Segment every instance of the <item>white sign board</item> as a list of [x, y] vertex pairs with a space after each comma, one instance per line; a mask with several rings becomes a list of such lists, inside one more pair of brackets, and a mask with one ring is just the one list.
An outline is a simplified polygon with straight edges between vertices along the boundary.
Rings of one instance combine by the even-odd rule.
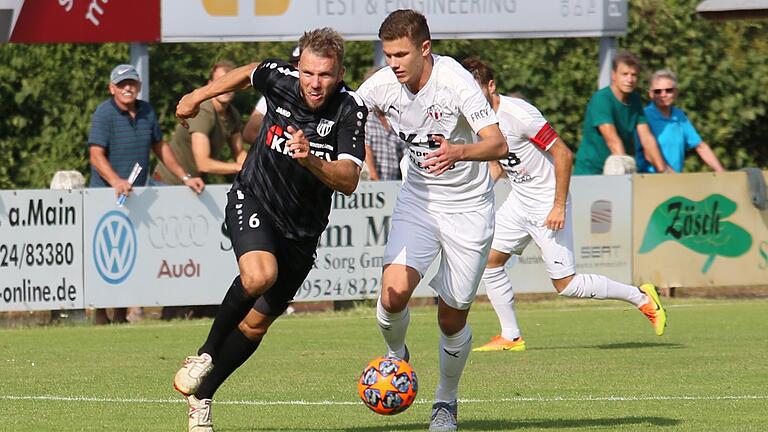
[[[574, 176], [571, 180], [572, 217], [574, 236], [574, 250], [577, 273], [600, 273], [619, 282], [632, 283], [632, 176]], [[532, 241], [520, 257], [513, 257], [507, 264], [507, 271], [516, 292], [555, 292], [540, 255], [540, 250]], [[509, 186], [499, 182], [496, 187], [497, 197], [497, 207], [502, 203]], [[485, 292], [482, 284], [480, 292]]]
[[162, 15], [161, 32], [163, 42], [215, 41], [253, 41], [296, 40], [307, 30], [326, 26], [333, 27], [349, 40], [375, 40], [381, 23], [387, 15], [398, 9], [415, 9], [426, 15], [433, 39], [470, 38], [592, 37], [623, 35], [627, 28], [627, 0], [548, 0], [540, 1], [518, 0], [288, 0], [161, 0]]
[[46, 310], [83, 308], [84, 301], [82, 255], [83, 204], [82, 191], [36, 190], [0, 191], [0, 311]]
[[[123, 208], [117, 208], [112, 189], [90, 189], [85, 192], [84, 264], [86, 287], [86, 304], [90, 307], [219, 304], [238, 271], [234, 254], [224, 224], [227, 185], [207, 186], [203, 194], [196, 196], [185, 187], [136, 188]], [[381, 287], [382, 256], [390, 226], [390, 218], [400, 186], [400, 182], [361, 182], [356, 192], [347, 197], [339, 193], [334, 195], [329, 225], [320, 238], [315, 265], [297, 293], [295, 301], [324, 301], [378, 297]], [[433, 271], [416, 291], [415, 296], [433, 296], [433, 292], [426, 285]]]
[[238, 271], [229, 241], [222, 233], [227, 186], [208, 186], [199, 197], [186, 187], [135, 188], [122, 208], [116, 207], [113, 189], [89, 189], [85, 191], [84, 268], [86, 287], [86, 303], [88, 307], [218, 304]]

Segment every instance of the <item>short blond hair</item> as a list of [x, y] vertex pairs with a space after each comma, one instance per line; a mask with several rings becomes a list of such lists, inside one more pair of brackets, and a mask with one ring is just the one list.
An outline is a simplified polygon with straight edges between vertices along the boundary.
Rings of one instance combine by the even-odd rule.
[[344, 47], [344, 41], [340, 34], [335, 30], [329, 27], [325, 27], [313, 30], [303, 34], [299, 41], [300, 52], [303, 53], [306, 49], [321, 57], [328, 58], [334, 58], [337, 62], [339, 68], [343, 67], [344, 56], [345, 52]]

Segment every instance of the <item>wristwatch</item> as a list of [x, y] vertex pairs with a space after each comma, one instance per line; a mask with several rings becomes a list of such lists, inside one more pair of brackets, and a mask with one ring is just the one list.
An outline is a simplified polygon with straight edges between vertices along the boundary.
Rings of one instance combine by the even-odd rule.
[[192, 177], [192, 175], [188, 173], [181, 177], [181, 181], [184, 182], [191, 179]]

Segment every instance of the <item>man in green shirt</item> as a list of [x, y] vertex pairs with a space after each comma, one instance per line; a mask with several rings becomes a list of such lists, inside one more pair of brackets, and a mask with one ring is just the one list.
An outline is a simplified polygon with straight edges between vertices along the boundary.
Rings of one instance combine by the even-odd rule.
[[658, 145], [644, 117], [642, 101], [635, 89], [638, 80], [639, 60], [632, 53], [622, 52], [613, 59], [610, 86], [598, 90], [592, 97], [587, 106], [583, 127], [582, 140], [576, 155], [574, 175], [594, 175], [603, 174], [605, 162], [611, 155], [622, 156], [633, 156], [635, 152], [635, 131], [639, 137], [642, 147], [649, 160], [659, 173], [667, 170], [667, 166], [659, 150]]
[[[230, 175], [239, 172], [246, 155], [243, 147], [241, 134], [242, 124], [240, 114], [231, 103], [234, 97], [234, 92], [220, 95], [201, 104], [199, 114], [194, 118], [188, 119], [189, 129], [178, 124], [169, 143], [178, 161], [193, 177], [208, 174]], [[164, 164], [158, 163], [154, 175], [154, 179], [164, 184], [171, 185], [181, 184], [178, 178], [171, 173]], [[209, 83], [235, 68], [234, 63], [224, 60], [216, 63], [211, 70]], [[229, 145], [235, 162], [227, 162], [216, 159], [224, 145]]]

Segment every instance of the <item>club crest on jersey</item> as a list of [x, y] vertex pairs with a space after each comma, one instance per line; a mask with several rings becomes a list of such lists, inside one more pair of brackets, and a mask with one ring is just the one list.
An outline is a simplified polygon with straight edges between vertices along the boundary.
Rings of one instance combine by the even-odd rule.
[[323, 137], [327, 136], [330, 132], [335, 122], [325, 119], [321, 119], [316, 129], [318, 133], [321, 137]]
[[431, 118], [436, 121], [440, 121], [443, 117], [443, 113], [442, 109], [439, 105], [435, 104], [430, 106], [427, 110], [427, 116]]

